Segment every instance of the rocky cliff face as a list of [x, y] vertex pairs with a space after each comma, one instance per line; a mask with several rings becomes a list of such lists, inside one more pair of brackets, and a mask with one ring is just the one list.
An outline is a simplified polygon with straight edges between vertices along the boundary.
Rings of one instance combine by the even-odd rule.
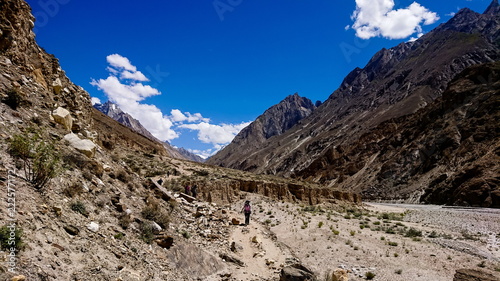
[[456, 77], [440, 98], [430, 105], [414, 114], [389, 120], [366, 133], [353, 143], [338, 146], [331, 149], [305, 169], [294, 173], [295, 177], [312, 179], [324, 183], [334, 182], [340, 189], [360, 192], [367, 199], [403, 200], [413, 198], [414, 202], [489, 207], [500, 207], [499, 168], [500, 156], [499, 125], [497, 121], [500, 116], [498, 109], [500, 105], [500, 62], [476, 66], [467, 69]]
[[37, 113], [44, 115], [44, 120], [49, 120], [49, 111], [61, 107], [70, 111], [74, 120], [70, 129], [74, 132], [87, 134], [92, 124], [90, 96], [82, 88], [73, 84], [66, 76], [55, 57], [48, 54], [36, 44], [34, 34], [32, 30], [34, 26], [34, 18], [30, 12], [30, 7], [23, 1], [6, 1], [0, 1], [0, 65], [2, 74], [0, 78], [0, 89], [2, 89], [2, 99], [5, 99], [6, 91], [16, 92], [19, 103], [29, 103], [32, 107], [31, 116], [39, 109], [44, 109]]
[[[314, 181], [322, 177], [320, 170], [316, 175], [310, 165], [320, 159], [331, 158], [339, 148], [356, 144], [363, 135], [387, 120], [414, 113], [427, 106], [442, 95], [448, 84], [454, 77], [469, 66], [500, 60], [499, 37], [500, 22], [497, 1], [493, 2], [483, 15], [464, 8], [449, 21], [412, 43], [403, 43], [393, 48], [380, 50], [363, 69], [357, 68], [346, 77], [340, 87], [319, 107], [310, 115], [283, 134], [267, 140], [258, 147], [250, 151], [243, 148], [235, 151], [231, 157], [245, 160], [234, 162], [222, 160], [220, 164], [234, 168], [262, 173], [289, 176], [307, 170], [309, 179]], [[336, 186], [342, 179], [332, 177], [323, 183]], [[360, 169], [353, 164], [351, 171], [351, 177]], [[350, 163], [350, 159], [341, 159], [346, 163]]]
[[296, 93], [287, 97], [278, 104], [273, 106], [267, 110], [248, 126], [239, 133], [230, 144], [208, 160], [207, 163], [217, 165], [231, 167], [238, 167], [246, 159], [239, 157], [243, 154], [251, 153], [262, 146], [267, 140], [275, 136], [279, 136], [295, 125], [301, 120], [309, 116], [315, 110], [316, 106], [308, 99], [300, 96]]

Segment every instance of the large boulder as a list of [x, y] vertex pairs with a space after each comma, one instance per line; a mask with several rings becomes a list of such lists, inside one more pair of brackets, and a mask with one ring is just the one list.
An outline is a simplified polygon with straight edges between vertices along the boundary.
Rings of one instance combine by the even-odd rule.
[[60, 79], [61, 78], [56, 78], [53, 82], [52, 86], [53, 88], [54, 93], [56, 94], [60, 94], [62, 87], [62, 83]]
[[91, 141], [92, 140], [85, 139], [81, 139], [76, 135], [72, 133], [71, 133], [64, 136], [64, 140], [68, 141], [70, 145], [76, 149], [90, 158], [92, 158], [95, 154], [96, 148], [96, 144]]
[[500, 281], [500, 277], [491, 274], [482, 270], [474, 269], [460, 269], [458, 270], [457, 270], [455, 275], [453, 281]]
[[280, 275], [280, 281], [314, 281], [318, 280], [315, 277], [314, 273], [310, 270], [302, 265], [298, 264], [294, 264], [294, 265], [284, 267], [281, 272]]
[[73, 122], [72, 117], [70, 113], [67, 109], [60, 107], [59, 107], [52, 112], [52, 116], [57, 123], [61, 124], [69, 131], [71, 131], [73, 124]]

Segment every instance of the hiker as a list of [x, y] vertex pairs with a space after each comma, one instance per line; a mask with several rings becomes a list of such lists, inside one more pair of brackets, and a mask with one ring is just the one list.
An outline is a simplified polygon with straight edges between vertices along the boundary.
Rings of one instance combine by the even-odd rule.
[[196, 184], [191, 188], [192, 195], [195, 199], [197, 195], [197, 188], [198, 188]]
[[244, 212], [245, 218], [245, 225], [248, 225], [249, 223], [251, 211], [250, 201], [248, 200], [246, 200], [242, 210]]
[[191, 191], [190, 193], [191, 189], [191, 186], [190, 185], [186, 185], [185, 188], [185, 194], [190, 195], [191, 195]]

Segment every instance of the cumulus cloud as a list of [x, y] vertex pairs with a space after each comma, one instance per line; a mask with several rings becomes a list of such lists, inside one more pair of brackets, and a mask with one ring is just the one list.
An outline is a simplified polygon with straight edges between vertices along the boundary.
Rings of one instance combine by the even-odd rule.
[[101, 104], [101, 102], [99, 98], [93, 97], [92, 96], [91, 101], [92, 105], [99, 104]]
[[172, 111], [171, 109], [171, 114], [170, 119], [174, 122], [188, 122], [190, 123], [202, 121], [203, 122], [210, 122], [210, 118], [204, 118], [200, 113], [196, 113], [192, 114], [188, 112], [183, 113], [179, 110], [177, 109], [173, 109]]
[[129, 59], [118, 54], [114, 54], [107, 56], [107, 62], [113, 67], [118, 69], [122, 68], [126, 70], [134, 72], [138, 70], [137, 69], [134, 65], [132, 65]]
[[168, 116], [164, 116], [159, 108], [154, 105], [141, 103], [145, 98], [162, 94], [159, 90], [148, 85], [141, 83], [148, 80], [129, 60], [129, 59], [118, 54], [114, 54], [107, 57], [109, 75], [106, 79], [92, 80], [91, 84], [105, 93], [109, 100], [118, 105], [123, 111], [128, 113], [136, 119], [149, 131], [156, 137], [164, 141], [171, 141], [180, 135], [172, 128], [173, 123]]
[[[234, 125], [232, 124], [220, 124], [222, 125], [210, 124], [211, 120], [202, 116], [202, 114], [198, 113], [183, 112], [178, 109], [171, 109], [170, 115], [166, 115], [155, 105], [142, 103], [147, 97], [162, 95], [159, 90], [143, 83], [149, 81], [130, 61], [129, 59], [118, 54], [114, 54], [107, 57], [109, 77], [102, 79], [92, 79], [91, 84], [106, 94], [109, 100], [136, 119], [149, 131], [156, 137], [164, 141], [170, 141], [179, 137], [181, 129], [186, 129], [198, 131], [198, 139], [204, 143], [211, 144], [212, 148], [205, 150], [198, 150], [196, 154], [206, 158], [212, 155], [219, 150], [225, 145], [229, 143], [240, 130], [247, 126], [249, 122]], [[94, 98], [92, 100], [93, 104], [102, 102], [98, 99]]]
[[223, 124], [219, 125], [211, 124], [207, 122], [203, 122], [195, 124], [183, 124], [178, 127], [198, 131], [198, 139], [204, 143], [208, 143], [219, 146], [224, 145], [232, 141], [235, 136], [244, 128], [250, 124], [250, 122], [245, 122], [238, 124]]
[[432, 12], [415, 1], [408, 8], [394, 9], [395, 4], [393, 0], [356, 0], [356, 9], [351, 17], [355, 23], [351, 26], [356, 32], [356, 36], [363, 39], [367, 39], [380, 36], [391, 39], [401, 39], [406, 38], [416, 33], [422, 33], [422, 25], [427, 25], [435, 23], [439, 18], [436, 12]]

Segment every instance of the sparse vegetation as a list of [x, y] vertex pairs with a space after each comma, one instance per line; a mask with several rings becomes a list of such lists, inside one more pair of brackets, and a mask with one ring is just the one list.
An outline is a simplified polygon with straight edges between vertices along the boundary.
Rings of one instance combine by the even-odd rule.
[[412, 227], [406, 231], [404, 236], [407, 237], [412, 237], [410, 238], [418, 237], [422, 237], [422, 231], [420, 231]]
[[393, 246], [394, 247], [398, 246], [398, 243], [397, 242], [389, 241], [386, 243], [390, 246]]
[[32, 129], [28, 129], [27, 133], [12, 136], [9, 142], [9, 151], [11, 155], [19, 159], [22, 163], [22, 167], [24, 174], [24, 179], [29, 182], [38, 190], [42, 189], [53, 178], [58, 174], [59, 170], [60, 157], [55, 148], [52, 142], [48, 142], [42, 139], [39, 133]]
[[365, 275], [365, 276], [367, 280], [371, 280], [375, 278], [376, 274], [372, 273], [374, 272], [368, 271], [370, 272], [366, 272]]
[[142, 240], [148, 244], [152, 244], [151, 243], [154, 239], [154, 229], [152, 224], [148, 222], [142, 222], [140, 226], [141, 233], [140, 238]]
[[163, 228], [167, 228], [170, 222], [170, 214], [168, 213], [163, 209], [161, 207], [159, 203], [156, 199], [151, 199], [148, 205], [144, 208], [143, 209], [141, 213], [144, 218], [148, 220], [153, 221], [157, 223]]
[[71, 204], [70, 206], [71, 210], [72, 210], [85, 216], [86, 217], [88, 216], [88, 212], [84, 203], [80, 201], [76, 201], [72, 203]]
[[16, 225], [15, 224], [13, 228], [12, 225], [5, 225], [1, 227], [0, 228], [0, 250], [3, 250], [10, 251], [11, 248], [15, 249], [17, 252], [23, 249], [24, 248], [24, 244], [22, 240], [22, 237], [23, 233], [22, 229]]

